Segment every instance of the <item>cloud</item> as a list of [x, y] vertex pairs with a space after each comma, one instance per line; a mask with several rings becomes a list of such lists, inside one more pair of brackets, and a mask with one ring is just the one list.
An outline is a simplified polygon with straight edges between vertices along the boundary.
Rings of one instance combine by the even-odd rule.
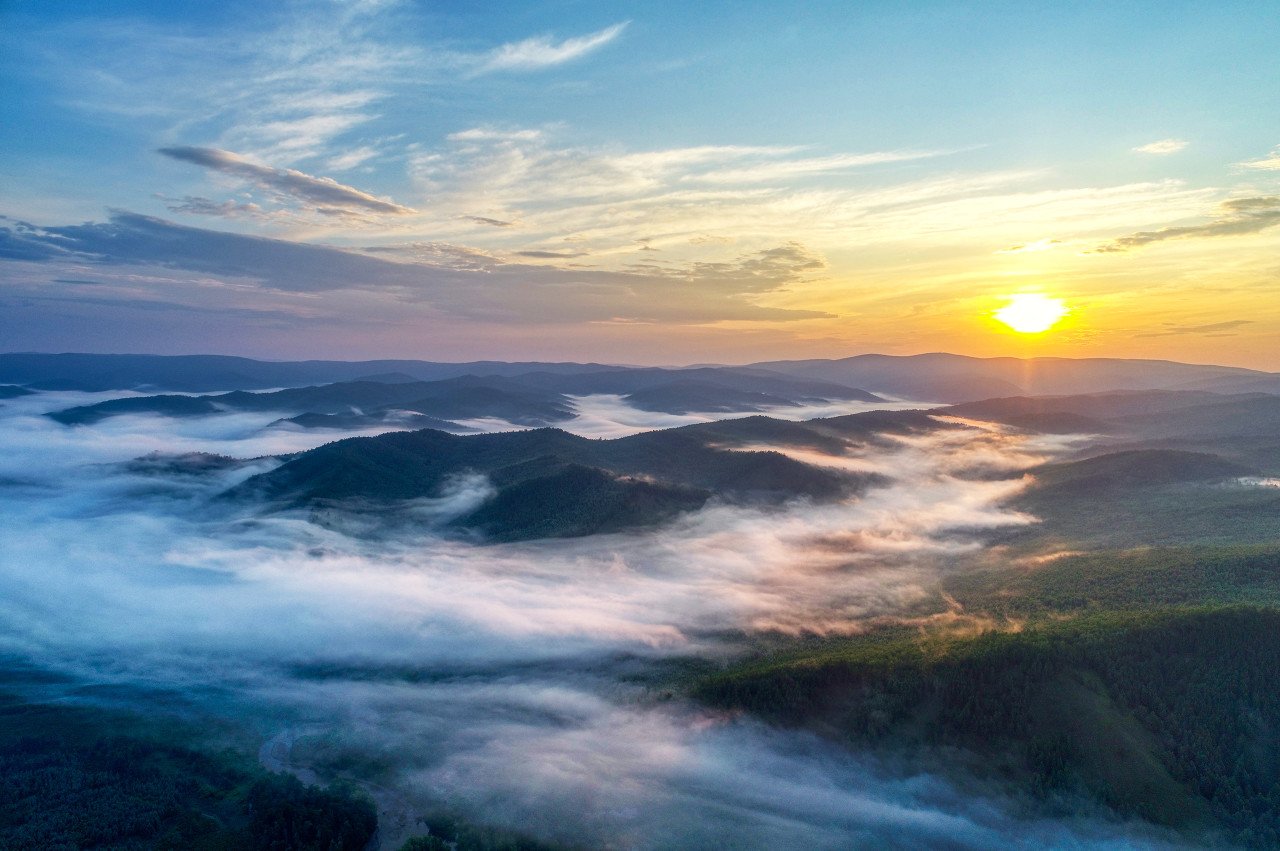
[[[43, 228], [17, 223], [0, 228], [0, 255], [35, 263], [63, 261], [74, 266], [92, 263], [116, 271], [122, 305], [142, 296], [134, 267], [199, 272], [184, 288], [206, 301], [212, 297], [232, 298], [239, 307], [273, 291], [302, 294], [357, 292], [368, 295], [359, 309], [373, 315], [386, 310], [403, 323], [450, 315], [506, 324], [590, 322], [622, 318], [652, 322], [781, 321], [828, 317], [821, 311], [779, 308], [756, 304], [756, 299], [822, 269], [826, 262], [798, 242], [746, 254], [732, 261], [616, 271], [575, 269], [505, 261], [497, 254], [438, 242], [376, 247], [366, 251], [202, 229], [124, 211], [113, 211], [108, 222]], [[184, 287], [169, 280], [147, 293], [155, 299], [175, 298]], [[323, 308], [324, 301], [308, 300], [311, 309]], [[557, 258], [570, 256], [560, 252], [543, 252]]]
[[[635, 253], [637, 240], [647, 238], [674, 258], [725, 260], [726, 244], [758, 249], [778, 244], [778, 222], [786, 222], [786, 237], [832, 251], [927, 243], [971, 252], [974, 244], [1005, 245], [1029, 233], [1124, 232], [1156, 215], [1170, 220], [1198, 213], [1215, 193], [1170, 180], [1097, 187], [1044, 187], [1048, 173], [1026, 170], [923, 176], [901, 182], [859, 181], [859, 167], [939, 156], [943, 153], [887, 151], [815, 153], [803, 147], [776, 145], [706, 145], [635, 151], [560, 143], [558, 127], [532, 129], [477, 127], [450, 135], [442, 144], [413, 150], [407, 161], [420, 194], [431, 198], [436, 233], [476, 238], [452, 220], [484, 209], [484, 215], [501, 221], [520, 220], [520, 244], [553, 245], [569, 239], [603, 263]], [[496, 233], [488, 245], [503, 245]]]
[[414, 213], [413, 209], [385, 200], [327, 178], [318, 178], [293, 169], [280, 169], [254, 163], [232, 152], [213, 148], [181, 146], [161, 148], [158, 152], [175, 160], [186, 162], [244, 179], [263, 189], [299, 200], [315, 209], [401, 215]]
[[231, 218], [265, 218], [266, 214], [262, 207], [253, 203], [245, 203], [229, 200], [218, 202], [199, 196], [185, 196], [180, 199], [167, 199], [166, 208], [172, 212], [193, 215], [201, 215]]
[[1226, 336], [1240, 328], [1246, 325], [1253, 324], [1253, 320], [1230, 320], [1214, 323], [1193, 325], [1170, 323], [1165, 323], [1166, 330], [1135, 335], [1139, 337], [1157, 337], [1181, 335], [1193, 335]]
[[490, 53], [476, 73], [484, 73], [507, 70], [534, 70], [557, 66], [589, 54], [614, 41], [626, 28], [629, 22], [622, 22], [587, 35], [566, 39], [557, 43], [548, 35], [533, 37], [517, 42], [502, 45]]
[[1170, 227], [1157, 230], [1134, 233], [1095, 248], [1091, 253], [1118, 253], [1165, 240], [1245, 235], [1261, 232], [1280, 223], [1280, 196], [1259, 196], [1229, 200], [1219, 205], [1219, 217], [1201, 225]]
[[586, 256], [588, 252], [557, 251], [545, 250], [523, 250], [515, 252], [517, 256], [536, 259], [569, 259]]
[[1061, 240], [1053, 239], [1043, 239], [1028, 243], [1021, 243], [1009, 246], [1005, 248], [996, 250], [995, 254], [1011, 254], [1032, 253], [1051, 250], [1062, 244]]
[[52, 28], [31, 41], [42, 46], [30, 56], [61, 101], [83, 111], [135, 118], [146, 116], [166, 139], [182, 138], [195, 127], [217, 147], [237, 151], [267, 162], [291, 166], [313, 158], [338, 172], [373, 144], [356, 134], [385, 115], [388, 101], [427, 82], [459, 75], [454, 62], [412, 36], [403, 23], [413, 10], [375, 3], [313, 2], [306, 0], [274, 9], [271, 15], [196, 30], [105, 8], [64, 27]]
[[1257, 160], [1243, 162], [1239, 164], [1242, 167], [1250, 169], [1271, 171], [1280, 170], [1280, 146], [1272, 150], [1269, 155]]
[[478, 224], [502, 228], [508, 228], [517, 226], [517, 222], [503, 220], [481, 216], [469, 215], [460, 216], [460, 218]]
[[773, 289], [781, 285], [796, 282], [827, 267], [826, 259], [796, 241], [784, 245], [741, 256], [733, 262], [695, 262], [689, 269], [675, 271], [670, 274], [695, 280], [702, 279], [736, 281], [748, 291], [754, 291], [767, 282], [768, 289]]
[[899, 152], [892, 151], [861, 154], [844, 154], [821, 157], [802, 158], [755, 164], [747, 167], [704, 172], [687, 179], [713, 183], [752, 183], [776, 181], [811, 175], [842, 171], [882, 164], [911, 161], [941, 156], [948, 152], [933, 151], [917, 152]]
[[376, 148], [369, 146], [361, 146], [338, 154], [330, 158], [326, 164], [327, 168], [334, 171], [345, 171], [356, 167], [377, 156], [379, 152]]
[[890, 151], [804, 156], [800, 147], [784, 146], [711, 145], [629, 152], [558, 146], [541, 130], [504, 130], [480, 127], [449, 134], [445, 148], [421, 152], [410, 158], [411, 173], [432, 193], [442, 195], [441, 202], [479, 200], [498, 201], [494, 209], [547, 206], [548, 202], [583, 201], [594, 199], [631, 199], [650, 194], [669, 199], [675, 192], [703, 198], [732, 197], [761, 199], [772, 190], [754, 188], [757, 184], [778, 182], [883, 164], [939, 157], [947, 152], [914, 152]]
[[1167, 155], [1179, 152], [1187, 147], [1189, 143], [1185, 140], [1170, 138], [1152, 142], [1132, 148], [1132, 152], [1154, 155]]

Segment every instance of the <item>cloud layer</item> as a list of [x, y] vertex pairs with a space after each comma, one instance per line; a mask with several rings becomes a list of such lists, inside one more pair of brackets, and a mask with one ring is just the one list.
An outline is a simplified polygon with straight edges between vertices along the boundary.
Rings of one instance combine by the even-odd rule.
[[[1063, 446], [968, 429], [867, 447], [848, 457], [806, 453], [807, 461], [877, 468], [895, 479], [859, 502], [821, 508], [798, 504], [774, 513], [715, 505], [659, 533], [484, 547], [437, 539], [427, 523], [402, 540], [353, 537], [302, 516], [253, 517], [219, 508], [209, 497], [276, 462], [265, 458], [199, 477], [126, 462], [148, 452], [207, 451], [244, 457], [302, 449], [332, 436], [265, 428], [273, 414], [228, 415], [189, 421], [123, 416], [93, 428], [63, 428], [38, 414], [94, 397], [62, 393], [16, 399], [0, 409], [0, 442], [14, 450], [0, 460], [0, 504], [7, 518], [0, 558], [0, 650], [68, 675], [68, 700], [79, 683], [111, 683], [113, 699], [128, 705], [133, 688], [152, 710], [159, 693], [205, 714], [229, 713], [264, 730], [274, 767], [308, 768], [306, 743], [381, 763], [377, 793], [385, 815], [411, 819], [437, 805], [551, 839], [640, 848], [699, 846], [835, 848], [886, 842], [966, 848], [1084, 843], [1144, 846], [1154, 839], [1124, 826], [1025, 818], [995, 791], [973, 781], [889, 766], [799, 734], [769, 730], [676, 701], [658, 701], [644, 683], [661, 682], [667, 661], [694, 653], [725, 654], [744, 630], [855, 631], [870, 617], [911, 617], [938, 604], [933, 583], [977, 545], [979, 530], [1029, 522], [998, 504], [1021, 483], [973, 476], [1041, 460]], [[687, 420], [619, 409], [615, 400], [583, 401], [583, 432], [596, 435]], [[420, 509], [434, 515], [484, 494], [484, 484], [469, 481]]]
[[[34, 263], [97, 266], [103, 274], [121, 276], [120, 267], [171, 269], [212, 276], [238, 290], [240, 307], [253, 290], [306, 294], [346, 291], [377, 294], [415, 310], [513, 324], [625, 320], [647, 322], [782, 321], [821, 317], [822, 312], [759, 306], [754, 300], [821, 270], [826, 263], [811, 251], [795, 243], [742, 255], [731, 262], [676, 267], [636, 266], [624, 271], [565, 269], [505, 261], [491, 254], [435, 244], [384, 247], [368, 252], [202, 229], [117, 210], [108, 222], [45, 228], [14, 221], [0, 229], [0, 257]], [[580, 255], [561, 252], [526, 252], [523, 257], [563, 259]], [[172, 286], [153, 294], [157, 299], [174, 298]], [[122, 301], [126, 306], [136, 294], [137, 280]], [[97, 288], [100, 296], [109, 296], [109, 288]]]

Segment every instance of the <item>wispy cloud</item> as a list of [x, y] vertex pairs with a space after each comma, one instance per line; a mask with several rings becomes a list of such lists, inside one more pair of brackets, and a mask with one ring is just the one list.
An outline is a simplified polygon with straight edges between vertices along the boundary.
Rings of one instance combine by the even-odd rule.
[[940, 156], [947, 152], [930, 151], [922, 152], [905, 152], [889, 151], [858, 154], [841, 154], [829, 156], [800, 158], [763, 163], [737, 168], [706, 172], [691, 178], [701, 181], [716, 183], [748, 183], [769, 182], [811, 175], [844, 171], [876, 165], [924, 159]]
[[1132, 148], [1132, 152], [1153, 155], [1168, 155], [1179, 152], [1186, 148], [1189, 143], [1183, 139], [1167, 138]]
[[1249, 169], [1275, 171], [1280, 169], [1280, 146], [1272, 150], [1269, 155], [1257, 160], [1243, 162], [1238, 165]]
[[516, 222], [475, 215], [464, 215], [459, 217], [460, 218], [471, 222], [477, 224], [501, 228], [509, 228], [517, 226]]
[[1051, 250], [1061, 245], [1063, 241], [1055, 239], [1043, 239], [1027, 243], [1020, 243], [996, 250], [995, 254], [1012, 254], [1033, 253]]
[[219, 147], [243, 152], [270, 162], [292, 165], [313, 158], [330, 160], [369, 145], [358, 133], [382, 115], [386, 102], [410, 82], [458, 73], [440, 53], [404, 37], [403, 12], [385, 4], [313, 2], [283, 4], [239, 27], [194, 30], [112, 15], [109, 9], [40, 35], [41, 52], [30, 59], [43, 64], [56, 92], [75, 108], [133, 118], [150, 116], [167, 141], [187, 141], [195, 133]]
[[338, 154], [330, 158], [326, 164], [327, 168], [333, 171], [345, 171], [361, 165], [378, 156], [379, 151], [371, 146], [361, 146]]
[[413, 214], [413, 209], [377, 197], [328, 178], [315, 177], [293, 169], [280, 169], [258, 164], [232, 152], [213, 148], [183, 146], [162, 148], [158, 152], [173, 159], [197, 165], [249, 181], [261, 189], [291, 197], [323, 212], [360, 212], [397, 215]]
[[1218, 217], [1204, 224], [1163, 228], [1158, 230], [1140, 232], [1119, 238], [1094, 249], [1092, 253], [1113, 253], [1122, 252], [1157, 242], [1176, 239], [1246, 235], [1256, 233], [1280, 224], [1280, 196], [1261, 196], [1229, 200], [1220, 205]]
[[228, 218], [260, 218], [266, 216], [266, 211], [258, 204], [228, 200], [219, 202], [200, 196], [185, 196], [180, 199], [165, 199], [167, 209], [172, 212], [193, 215], [214, 216]]
[[586, 256], [587, 252], [560, 251], [546, 250], [522, 250], [516, 252], [517, 256], [534, 259], [569, 259]]
[[1253, 320], [1230, 320], [1221, 322], [1202, 324], [1187, 324], [1165, 323], [1165, 330], [1140, 334], [1135, 336], [1144, 338], [1185, 335], [1229, 336], [1245, 325], [1253, 324]]
[[475, 73], [485, 73], [508, 70], [536, 70], [560, 65], [587, 55], [614, 41], [626, 28], [629, 22], [622, 22], [587, 35], [556, 41], [549, 35], [536, 36], [517, 42], [502, 45], [491, 52]]

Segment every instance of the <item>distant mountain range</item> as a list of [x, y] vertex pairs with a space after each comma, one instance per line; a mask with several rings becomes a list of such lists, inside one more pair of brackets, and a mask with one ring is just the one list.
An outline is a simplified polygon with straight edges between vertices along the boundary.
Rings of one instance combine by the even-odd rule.
[[774, 361], [751, 364], [752, 368], [863, 387], [875, 392], [913, 400], [957, 403], [1003, 396], [1096, 393], [1114, 390], [1211, 390], [1217, 392], [1280, 392], [1280, 374], [1232, 367], [1188, 364], [1157, 360], [1098, 358], [978, 358], [941, 353], [908, 356], [863, 355], [837, 360]]
[[1094, 393], [1112, 390], [1206, 390], [1236, 393], [1263, 392], [1280, 393], [1280, 373], [1165, 361], [1101, 358], [978, 358], [942, 353], [907, 356], [863, 355], [842, 359], [757, 362], [745, 367], [704, 366], [680, 370], [625, 367], [592, 363], [497, 362], [442, 363], [411, 360], [273, 362], [226, 356], [200, 355], [178, 356], [12, 353], [0, 355], [0, 383], [47, 390], [193, 392], [271, 389], [356, 381], [379, 383], [428, 382], [465, 376], [521, 378], [521, 382], [559, 382], [554, 389], [564, 393], [633, 393], [665, 380], [707, 381], [740, 391], [773, 395], [759, 380], [787, 377], [919, 401], [957, 403], [1003, 396]]
[[49, 416], [65, 425], [90, 425], [115, 415], [152, 414], [170, 417], [193, 417], [235, 411], [287, 412], [285, 421], [308, 428], [414, 427], [465, 430], [454, 421], [492, 418], [523, 426], [539, 427], [569, 420], [577, 416], [570, 395], [616, 394], [640, 410], [680, 414], [691, 411], [751, 413], [778, 407], [838, 401], [880, 402], [881, 398], [856, 388], [768, 373], [726, 369], [663, 370], [665, 369], [607, 370], [581, 375], [537, 371], [512, 377], [467, 375], [433, 381], [401, 380], [386, 381], [362, 380], [255, 393], [241, 390], [202, 396], [164, 394], [116, 399], [54, 412]]

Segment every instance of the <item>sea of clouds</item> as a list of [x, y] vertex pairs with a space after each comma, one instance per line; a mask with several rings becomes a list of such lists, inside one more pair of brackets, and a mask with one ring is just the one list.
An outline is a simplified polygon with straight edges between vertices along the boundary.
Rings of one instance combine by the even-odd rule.
[[[381, 807], [386, 846], [413, 831], [412, 816], [440, 804], [493, 823], [591, 847], [846, 848], [852, 846], [991, 848], [1013, 845], [1156, 846], [1160, 838], [1104, 819], [1044, 820], [976, 781], [844, 751], [808, 734], [774, 729], [668, 697], [663, 673], [689, 659], [727, 660], [760, 635], [854, 633], [876, 620], [921, 618], [941, 608], [937, 580], [981, 549], [984, 532], [1036, 522], [1003, 504], [1026, 484], [1015, 472], [1065, 450], [1070, 438], [1018, 436], [991, 429], [953, 429], [873, 443], [842, 457], [771, 446], [807, 463], [881, 473], [890, 481], [847, 503], [762, 509], [716, 503], [653, 532], [482, 546], [439, 534], [440, 525], [480, 504], [493, 491], [483, 476], [464, 476], [410, 509], [422, 523], [382, 537], [298, 514], [261, 515], [216, 497], [231, 486], [281, 463], [277, 458], [345, 435], [271, 426], [278, 414], [229, 414], [190, 419], [122, 415], [89, 427], [62, 427], [42, 414], [112, 394], [45, 393], [4, 402], [0, 414], [0, 652], [10, 660], [58, 672], [74, 683], [118, 686], [114, 698], [146, 710], [149, 695], [165, 693], [242, 720], [262, 733], [264, 765], [324, 780], [292, 744], [310, 738], [341, 750], [377, 755], [385, 767], [366, 783]], [[724, 417], [636, 412], [617, 397], [583, 397], [566, 429], [596, 438]], [[198, 474], [128, 463], [152, 453], [205, 452], [251, 460]], [[868, 409], [851, 405], [786, 411], [794, 419]]]

